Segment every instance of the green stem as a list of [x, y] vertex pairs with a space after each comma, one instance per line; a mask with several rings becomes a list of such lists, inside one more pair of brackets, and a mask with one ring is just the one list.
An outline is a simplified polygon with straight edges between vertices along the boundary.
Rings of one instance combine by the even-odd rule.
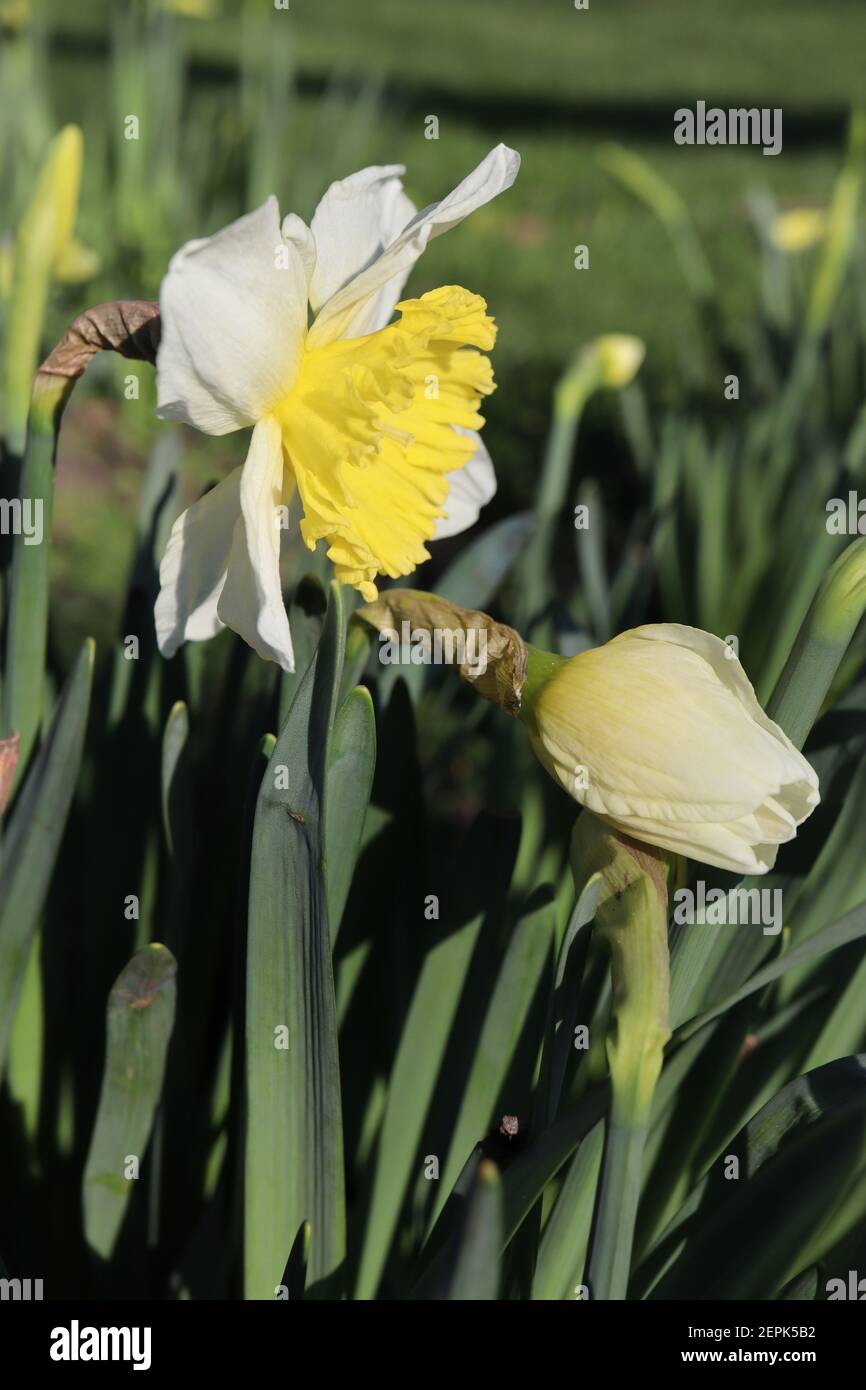
[[626, 1297], [641, 1184], [644, 1148], [655, 1089], [661, 1071], [664, 1048], [670, 1036], [670, 977], [667, 932], [668, 878], [672, 867], [668, 858], [608, 828], [586, 813], [578, 819], [572, 842], [572, 867], [578, 892], [596, 874], [601, 875], [600, 896], [595, 915], [596, 928], [611, 953], [612, 1012], [606, 1042], [612, 1094], [587, 1272], [590, 1295], [593, 1299], [622, 1300]]
[[565, 503], [571, 476], [575, 441], [583, 408], [597, 381], [597, 369], [591, 359], [579, 357], [558, 382], [555, 393], [554, 414], [535, 503], [535, 526], [523, 556], [521, 593], [518, 602], [518, 628], [525, 629], [530, 619], [536, 617], [544, 604], [548, 586], [555, 530]]
[[521, 691], [521, 702], [519, 712], [520, 719], [532, 729], [536, 728], [533, 710], [534, 701], [540, 690], [557, 670], [566, 663], [566, 659], [526, 643], [527, 659], [526, 672]]
[[607, 1127], [598, 1196], [597, 1219], [587, 1277], [591, 1297], [596, 1300], [625, 1300], [627, 1291], [635, 1226], [640, 1194], [644, 1151], [648, 1128], [648, 1111], [616, 1098]]

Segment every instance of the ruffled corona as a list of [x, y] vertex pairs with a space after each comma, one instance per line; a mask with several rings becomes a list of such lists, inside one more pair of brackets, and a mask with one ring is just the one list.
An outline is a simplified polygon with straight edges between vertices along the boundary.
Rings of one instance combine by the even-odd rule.
[[437, 518], [444, 516], [449, 487], [447, 476], [468, 463], [475, 447], [470, 435], [457, 432], [477, 429], [484, 423], [477, 408], [494, 387], [491, 364], [479, 349], [491, 349], [495, 340], [495, 325], [482, 298], [450, 285], [396, 305], [401, 320], [375, 333], [305, 352], [296, 383], [276, 413], [281, 426], [285, 462], [293, 474], [304, 509], [301, 532], [309, 549], [325, 538], [338, 580], [356, 586], [368, 602], [376, 598], [376, 575], [404, 576], [429, 557], [425, 542], [434, 537]]

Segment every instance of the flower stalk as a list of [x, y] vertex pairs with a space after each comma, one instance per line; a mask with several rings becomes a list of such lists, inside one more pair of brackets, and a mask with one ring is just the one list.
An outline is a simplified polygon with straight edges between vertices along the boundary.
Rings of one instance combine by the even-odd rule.
[[579, 352], [559, 380], [555, 388], [553, 421], [535, 504], [535, 527], [523, 556], [520, 619], [523, 625], [536, 618], [544, 602], [553, 535], [565, 503], [571, 473], [575, 440], [584, 408], [590, 397], [599, 389], [622, 389], [632, 381], [644, 360], [645, 346], [640, 339], [622, 334], [602, 335]]
[[664, 1048], [670, 1036], [670, 976], [667, 934], [668, 878], [674, 859], [606, 827], [586, 812], [578, 819], [573, 833], [571, 861], [578, 895], [594, 877], [600, 881], [594, 926], [610, 953], [612, 1008], [606, 1046], [612, 1092], [587, 1274], [591, 1297], [616, 1301], [626, 1297], [636, 1216], [639, 1203], [644, 1150], [654, 1094], [662, 1065]]

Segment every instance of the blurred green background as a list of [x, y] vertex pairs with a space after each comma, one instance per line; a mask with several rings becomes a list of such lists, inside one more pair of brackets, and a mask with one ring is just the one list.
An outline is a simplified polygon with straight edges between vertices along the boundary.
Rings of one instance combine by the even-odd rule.
[[[52, 301], [49, 333], [57, 336], [74, 313], [105, 298], [155, 298], [168, 257], [186, 239], [212, 232], [275, 191], [283, 208], [309, 218], [327, 183], [369, 163], [405, 162], [407, 189], [419, 206], [444, 194], [500, 139], [520, 149], [524, 163], [515, 188], [430, 247], [412, 280], [413, 293], [453, 280], [485, 295], [501, 327], [495, 357], [499, 389], [488, 408], [488, 440], [501, 476], [490, 520], [531, 503], [556, 378], [576, 348], [600, 332], [634, 332], [648, 343], [643, 383], [654, 408], [701, 395], [718, 407], [720, 377], [702, 372], [695, 309], [662, 222], [604, 169], [600, 155], [610, 140], [642, 156], [684, 198], [716, 283], [717, 344], [736, 354], [751, 340], [761, 265], [749, 197], [768, 193], [779, 207], [826, 204], [840, 162], [846, 118], [862, 83], [865, 26], [859, 0], [687, 0], [599, 0], [580, 12], [567, 0], [437, 0], [436, 5], [392, 0], [293, 0], [286, 11], [267, 0], [82, 0], [8, 0], [3, 4], [2, 103], [2, 234], [8, 239], [32, 190], [36, 166], [52, 133], [65, 122], [79, 122], [85, 133], [85, 176], [78, 231], [101, 263], [90, 283], [67, 286]], [[66, 418], [59, 470], [54, 567], [64, 657], [86, 632], [113, 633], [131, 550], [140, 470], [156, 432], [151, 374], [143, 372], [141, 400], [122, 401], [123, 363], [101, 360], [92, 366]], [[772, 159], [753, 148], [684, 149], [672, 143], [673, 110], [700, 98], [721, 105], [780, 105], [784, 111], [784, 153]], [[581, 439], [615, 501], [634, 487], [611, 400], [599, 397], [583, 420]], [[240, 456], [239, 442], [189, 437], [188, 496]], [[590, 246], [590, 270], [573, 269], [574, 246]], [[122, 138], [127, 114], [140, 117], [140, 140]], [[424, 138], [428, 115], [439, 118], [439, 140]]]

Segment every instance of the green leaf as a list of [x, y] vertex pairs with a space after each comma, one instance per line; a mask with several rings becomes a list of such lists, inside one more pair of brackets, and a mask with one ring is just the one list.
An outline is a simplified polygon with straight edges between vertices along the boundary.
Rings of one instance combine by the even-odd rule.
[[[161, 430], [150, 452], [141, 485], [135, 531], [135, 545], [120, 628], [124, 638], [113, 650], [107, 726], [110, 733], [116, 736], [112, 752], [112, 776], [119, 760], [129, 767], [133, 760], [144, 760], [149, 768], [154, 753], [143, 733], [142, 725], [156, 735], [162, 724], [159, 703], [159, 682], [166, 667], [154, 659], [157, 652], [153, 608], [160, 589], [159, 566], [167, 545], [173, 523], [181, 511], [181, 439], [178, 427]], [[183, 663], [189, 669], [199, 670], [204, 660], [204, 643], [190, 643], [184, 649]], [[188, 703], [195, 709], [199, 693], [193, 680], [188, 691]], [[138, 656], [127, 651], [126, 637], [137, 638]], [[98, 809], [102, 800], [97, 793], [95, 799]]]
[[[640, 1258], [657, 1234], [680, 1208], [709, 1154], [715, 1153], [708, 1130], [717, 1129], [720, 1107], [735, 1096], [745, 1098], [743, 1086], [732, 1087], [732, 1079], [742, 1058], [744, 1040], [748, 1026], [746, 1011], [741, 1009], [720, 1017], [666, 1056], [653, 1111], [635, 1246], [636, 1257]], [[759, 1102], [745, 1109], [730, 1125], [728, 1132], [735, 1132], [758, 1107]], [[791, 1078], [789, 1069], [768, 1094], [773, 1094]]]
[[517, 1049], [525, 1022], [552, 948], [555, 922], [552, 903], [547, 904], [522, 916], [513, 932], [487, 1008], [460, 1105], [454, 1124], [447, 1156], [438, 1184], [438, 1199], [431, 1221], [435, 1220], [476, 1143], [486, 1134], [494, 1117], [496, 1101]]
[[3, 865], [0, 874], [0, 1068], [2, 1072], [12, 1024], [36, 927], [48, 890], [80, 768], [89, 705], [94, 647], [88, 638], [66, 684], [46, 738], [32, 766], [15, 807], [3, 845]]
[[524, 635], [530, 621], [536, 620], [547, 605], [556, 526], [566, 503], [572, 472], [575, 445], [580, 421], [586, 403], [598, 383], [592, 352], [582, 351], [568, 365], [557, 382], [554, 394], [554, 409], [535, 495], [532, 532], [521, 554], [517, 570], [520, 583], [515, 624]]
[[[531, 1135], [527, 1146], [502, 1173], [504, 1211], [503, 1241], [506, 1246], [540, 1198], [548, 1184], [586, 1136], [604, 1118], [610, 1099], [609, 1086], [602, 1085], [585, 1094], [573, 1109], [559, 1117], [555, 1123], [537, 1135]], [[462, 1222], [463, 1208], [480, 1158], [480, 1150], [475, 1148], [446, 1203], [422, 1255], [420, 1272], [412, 1297], [427, 1297], [429, 1291], [440, 1285], [448, 1263], [450, 1245]]]
[[605, 558], [605, 528], [604, 505], [600, 488], [595, 479], [588, 479], [583, 483], [578, 496], [578, 504], [587, 508], [587, 514], [593, 519], [590, 526], [575, 530], [575, 546], [582, 588], [594, 636], [598, 642], [606, 642], [611, 636], [611, 597]]
[[153, 943], [135, 955], [116, 980], [109, 997], [107, 1012], [107, 1042], [102, 1088], [83, 1180], [84, 1232], [89, 1246], [105, 1260], [111, 1257], [138, 1173], [130, 1171], [130, 1158], [140, 1167], [149, 1141], [163, 1085], [167, 1049], [175, 1018], [176, 962], [166, 947]]
[[3, 725], [7, 735], [17, 731], [20, 736], [19, 760], [16, 781], [24, 774], [43, 719], [43, 687], [46, 657], [48, 624], [50, 544], [54, 491], [54, 466], [58, 429], [66, 395], [60, 395], [58, 400], [33, 409], [16, 501], [22, 506], [22, 527], [28, 519], [26, 508], [31, 508], [28, 525], [35, 527], [39, 518], [42, 530], [37, 543], [33, 542], [39, 531], [32, 531], [29, 537], [23, 530], [14, 536], [7, 621], [3, 697]]
[[456, 604], [476, 610], [486, 610], [521, 551], [533, 527], [533, 513], [523, 512], [506, 518], [490, 527], [469, 543], [450, 564], [436, 585], [435, 592]]
[[[390, 1079], [386, 1107], [379, 1138], [376, 1167], [355, 1297], [366, 1300], [375, 1297], [395, 1232], [420, 1141], [474, 951], [486, 912], [478, 910], [478, 879], [485, 885], [489, 902], [492, 883], [502, 891], [503, 862], [493, 867], [497, 845], [501, 847], [503, 860], [511, 852], [492, 817], [479, 819], [468, 839], [456, 880], [465, 900], [450, 904], [441, 923], [423, 923], [432, 936], [406, 1017]], [[512, 868], [508, 863], [506, 885]]]
[[830, 320], [834, 304], [844, 280], [846, 268], [855, 244], [859, 206], [863, 180], [864, 154], [866, 150], [866, 116], [859, 110], [851, 113], [845, 162], [836, 180], [829, 209], [827, 234], [824, 238], [810, 288], [806, 316], [805, 333], [816, 338], [823, 334]]
[[677, 189], [663, 179], [643, 157], [614, 143], [603, 145], [598, 157], [599, 164], [657, 216], [669, 235], [684, 277], [692, 295], [700, 303], [710, 300], [714, 294], [714, 277], [694, 227], [687, 203]]
[[357, 1299], [370, 1299], [375, 1295], [402, 1206], [411, 1169], [457, 1007], [462, 985], [484, 917], [481, 913], [438, 942], [428, 953], [408, 1014], [393, 1069], [379, 1142], [376, 1172], [356, 1293]]
[[341, 705], [352, 691], [360, 682], [372, 651], [374, 633], [371, 626], [353, 614], [348, 622], [344, 666], [340, 698]]
[[575, 1107], [561, 1116], [554, 1124], [530, 1141], [528, 1148], [521, 1153], [503, 1176], [506, 1218], [505, 1225], [507, 1240], [511, 1237], [543, 1192], [546, 1185], [604, 1114], [609, 1102], [608, 1085], [601, 1085], [586, 1094]]
[[[859, 833], [866, 810], [866, 754], [855, 765], [838, 809], [827, 801], [834, 796], [832, 787], [822, 784], [828, 818], [835, 811], [835, 816], [821, 837], [821, 845], [804, 884], [786, 913], [786, 921], [797, 944], [818, 929], [866, 900], [866, 861], [859, 843]], [[821, 806], [816, 813], [824, 820], [825, 807]]]
[[170, 852], [174, 850], [171, 807], [173, 796], [173, 786], [178, 764], [189, 734], [189, 719], [187, 707], [184, 702], [179, 701], [171, 708], [164, 731], [162, 750], [162, 810], [165, 833]]
[[866, 902], [844, 916], [838, 921], [816, 933], [803, 943], [787, 951], [751, 977], [745, 984], [709, 1009], [697, 1015], [676, 1030], [673, 1041], [680, 1042], [690, 1037], [708, 1022], [731, 1008], [745, 998], [785, 975], [791, 969], [817, 959], [842, 946], [866, 936]]
[[[729, 1300], [770, 1298], [802, 1269], [818, 1260], [866, 1218], [866, 1058], [843, 1058], [796, 1079], [768, 1103], [726, 1148], [660, 1240], [655, 1255], [678, 1246], [681, 1252], [651, 1293], [653, 1299], [690, 1298], [698, 1289], [703, 1297]], [[738, 1179], [731, 1177], [733, 1158], [738, 1161]]]
[[281, 1282], [282, 1287], [286, 1290], [287, 1301], [296, 1301], [304, 1299], [310, 1245], [311, 1229], [309, 1222], [304, 1222], [299, 1229], [291, 1250]]
[[342, 1126], [336, 1020], [323, 850], [328, 754], [343, 663], [345, 624], [340, 588], [332, 584], [325, 628], [317, 653], [302, 679], [259, 790], [253, 833], [248, 919], [246, 1024], [247, 1110], [245, 1177], [245, 1298], [273, 1299], [297, 1232], [306, 1220], [311, 1226], [308, 1294], [332, 1296], [344, 1257], [345, 1217]]
[[7, 1050], [6, 1067], [6, 1082], [10, 1097], [21, 1106], [25, 1128], [31, 1140], [37, 1136], [43, 1076], [45, 1023], [44, 986], [40, 946], [42, 933], [38, 929], [33, 938]]
[[308, 574], [299, 581], [289, 609], [289, 619], [294, 651], [295, 667], [294, 672], [284, 672], [280, 679], [279, 716], [279, 728], [283, 726], [299, 686], [313, 658], [324, 628], [328, 603], [327, 594], [317, 576]]
[[376, 724], [372, 699], [366, 687], [358, 686], [349, 694], [337, 713], [328, 753], [324, 832], [328, 910], [333, 943], [338, 934], [362, 838], [374, 775], [376, 755]]
[[584, 1269], [601, 1163], [605, 1126], [599, 1121], [581, 1143], [571, 1162], [544, 1231], [539, 1249], [532, 1295], [533, 1300], [573, 1300], [584, 1279]]
[[826, 573], [811, 604], [767, 707], [767, 712], [783, 729], [795, 745], [801, 747], [820, 711], [833, 679], [866, 608], [866, 539], [857, 539], [843, 552]]
[[863, 1046], [866, 1035], [866, 1020], [863, 1013], [862, 1002], [866, 993], [866, 957], [864, 957], [846, 980], [831, 1013], [811, 1047], [803, 1064], [806, 1069], [812, 1069], [834, 1059], [847, 1056]]
[[825, 1280], [823, 1265], [815, 1264], [793, 1278], [778, 1295], [779, 1301], [815, 1301], [820, 1299]]
[[474, 1189], [470, 1198], [463, 1233], [457, 1250], [455, 1265], [448, 1296], [451, 1301], [494, 1301], [498, 1298], [501, 1279], [501, 1254], [503, 1247], [503, 1212], [501, 1182], [498, 1170], [492, 1162], [485, 1160], [479, 1164]]
[[594, 875], [583, 888], [572, 910], [560, 948], [538, 1088], [538, 1111], [543, 1125], [551, 1124], [559, 1110], [569, 1061], [573, 1053], [574, 1032], [590, 935], [589, 929], [594, 919], [599, 894], [600, 876]]

